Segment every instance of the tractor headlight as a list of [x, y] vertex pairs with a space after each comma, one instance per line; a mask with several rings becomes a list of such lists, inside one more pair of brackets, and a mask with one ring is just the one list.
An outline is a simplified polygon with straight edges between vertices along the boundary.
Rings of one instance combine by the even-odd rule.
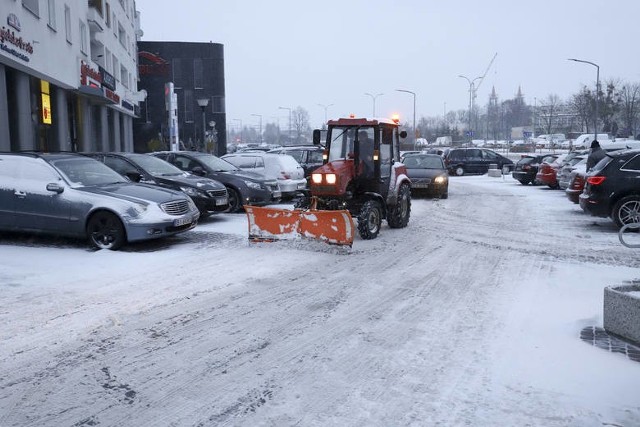
[[336, 183], [336, 175], [334, 174], [326, 174], [325, 176], [327, 184], [331, 184], [332, 185]]
[[311, 179], [312, 177], [312, 181], [314, 184], [318, 184], [318, 185], [322, 183], [322, 174], [317, 173], [313, 173]]

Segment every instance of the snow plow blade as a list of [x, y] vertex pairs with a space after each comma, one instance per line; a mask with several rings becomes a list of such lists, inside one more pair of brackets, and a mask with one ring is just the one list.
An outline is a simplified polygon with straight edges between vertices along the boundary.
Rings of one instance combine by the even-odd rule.
[[311, 209], [307, 210], [295, 209], [291, 210], [276, 208], [249, 206], [244, 206], [248, 217], [249, 240], [254, 242], [283, 240], [301, 238], [324, 241], [325, 243], [346, 246], [352, 246], [355, 228], [353, 220], [349, 212], [345, 210], [319, 210]]

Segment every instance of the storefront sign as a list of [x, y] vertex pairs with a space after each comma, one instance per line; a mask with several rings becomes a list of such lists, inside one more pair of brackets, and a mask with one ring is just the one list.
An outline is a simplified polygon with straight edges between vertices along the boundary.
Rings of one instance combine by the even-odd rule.
[[156, 54], [150, 52], [144, 51], [140, 51], [138, 54], [138, 65], [139, 75], [157, 75], [159, 76], [164, 75], [169, 76], [171, 70], [169, 61], [168, 61]]
[[50, 85], [48, 81], [41, 80], [41, 90], [42, 112], [42, 124], [52, 124], [51, 112], [50, 91]]
[[101, 78], [102, 82], [102, 86], [114, 91], [116, 90], [116, 81], [115, 77], [106, 71], [103, 67], [99, 66], [99, 71]]
[[7, 24], [12, 27], [17, 31], [21, 31], [21, 26], [20, 22], [18, 18], [15, 14], [12, 13], [8, 15], [7, 20]]
[[133, 111], [134, 111], [134, 105], [129, 102], [125, 100], [123, 100], [121, 104], [122, 107], [128, 110]]
[[80, 81], [81, 85], [98, 87], [102, 87], [102, 77], [99, 71], [92, 68], [88, 64], [81, 60]]
[[114, 92], [109, 89], [105, 88], [103, 88], [105, 96], [112, 101], [117, 104], [121, 103], [120, 102], [120, 96]]
[[[0, 29], [0, 49], [5, 52], [18, 58], [26, 62], [30, 61], [29, 55], [33, 54], [33, 47], [32, 43], [26, 41], [20, 36], [16, 36], [15, 32], [3, 25]], [[11, 13], [7, 18], [8, 25], [19, 32], [21, 27], [17, 17]]]

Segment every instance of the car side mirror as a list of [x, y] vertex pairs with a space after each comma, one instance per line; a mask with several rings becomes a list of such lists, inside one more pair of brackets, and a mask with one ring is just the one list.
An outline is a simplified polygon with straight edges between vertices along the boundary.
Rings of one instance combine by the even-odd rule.
[[125, 173], [125, 176], [133, 182], [138, 183], [141, 181], [142, 177], [142, 176], [139, 172], [135, 171], [130, 171]]
[[320, 145], [321, 143], [321, 130], [319, 129], [314, 129], [313, 132], [313, 144], [316, 145]]
[[196, 175], [200, 176], [204, 176], [207, 174], [201, 166], [196, 166], [192, 168], [191, 172]]
[[407, 137], [407, 133], [404, 129], [403, 131], [401, 131], [399, 135], [401, 139], [402, 138], [403, 139]]
[[48, 183], [46, 187], [47, 191], [55, 192], [55, 193], [59, 194], [63, 192], [64, 191], [64, 187], [57, 183]]

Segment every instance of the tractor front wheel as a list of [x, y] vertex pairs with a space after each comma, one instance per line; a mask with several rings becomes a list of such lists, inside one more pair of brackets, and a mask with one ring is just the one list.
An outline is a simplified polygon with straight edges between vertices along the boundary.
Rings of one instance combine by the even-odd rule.
[[361, 208], [358, 218], [358, 230], [362, 239], [367, 240], [375, 239], [380, 231], [382, 220], [382, 210], [379, 202], [372, 200], [368, 200]]
[[409, 221], [411, 206], [411, 187], [407, 184], [402, 184], [398, 193], [398, 197], [396, 205], [392, 208], [387, 221], [391, 229], [392, 228], [403, 228], [407, 226]]

